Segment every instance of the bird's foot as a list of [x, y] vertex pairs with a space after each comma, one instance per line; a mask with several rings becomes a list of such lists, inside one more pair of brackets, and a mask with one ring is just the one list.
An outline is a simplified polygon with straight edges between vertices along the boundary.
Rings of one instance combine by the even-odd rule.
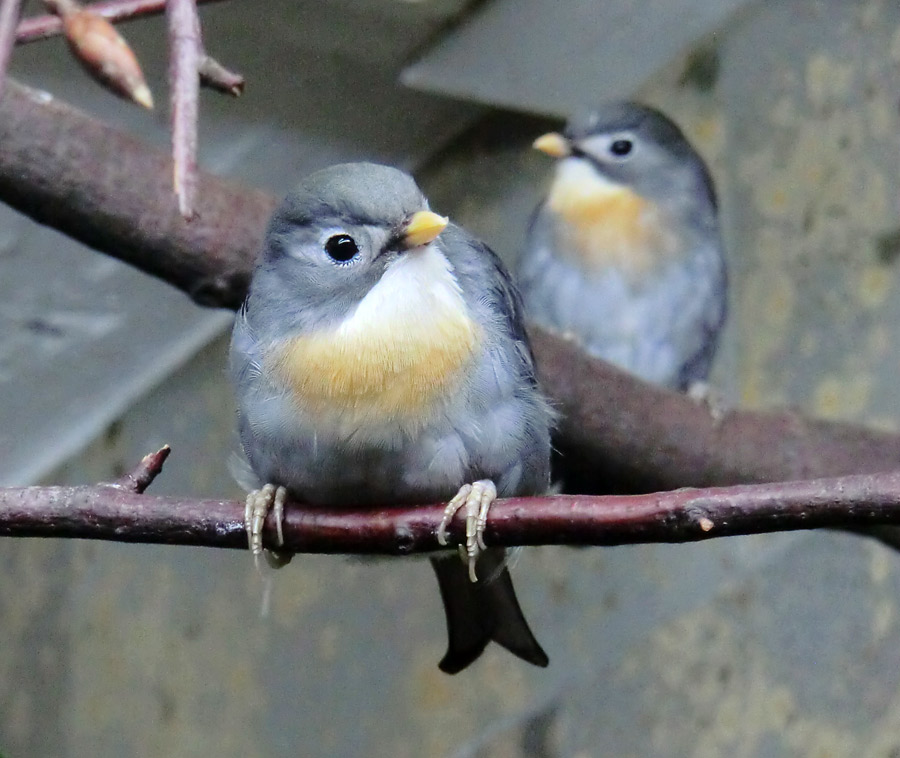
[[465, 508], [466, 526], [466, 541], [465, 546], [460, 545], [460, 553], [469, 570], [469, 577], [472, 582], [478, 582], [475, 568], [478, 557], [486, 547], [483, 538], [490, 506], [497, 497], [496, 487], [491, 480], [480, 480], [470, 484], [464, 484], [445, 508], [442, 520], [437, 531], [438, 543], [446, 546], [448, 539], [447, 529], [454, 516], [460, 509]]
[[247, 497], [245, 507], [245, 527], [248, 537], [248, 545], [258, 569], [260, 565], [260, 557], [265, 553], [266, 562], [274, 568], [279, 568], [289, 562], [292, 554], [263, 550], [262, 536], [265, 520], [269, 512], [273, 513], [276, 523], [277, 538], [279, 547], [284, 544], [283, 528], [284, 506], [288, 491], [283, 487], [272, 484], [266, 484], [261, 489], [250, 492]]
[[688, 387], [686, 393], [688, 397], [698, 404], [706, 407], [715, 425], [720, 424], [729, 409], [723, 397], [708, 383], [704, 381], [698, 380], [692, 382]]

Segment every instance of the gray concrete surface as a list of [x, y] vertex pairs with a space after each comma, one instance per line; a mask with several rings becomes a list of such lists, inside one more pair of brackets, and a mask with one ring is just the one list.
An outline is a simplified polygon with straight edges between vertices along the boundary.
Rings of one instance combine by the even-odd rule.
[[496, 0], [481, 5], [464, 26], [451, 35], [446, 35], [403, 71], [402, 80], [414, 88], [492, 105], [563, 117], [585, 105], [585, 93], [597, 100], [610, 100], [628, 97], [681, 54], [727, 23], [728, 18], [752, 2], [745, 0], [570, 0], [561, 3], [543, 0]]

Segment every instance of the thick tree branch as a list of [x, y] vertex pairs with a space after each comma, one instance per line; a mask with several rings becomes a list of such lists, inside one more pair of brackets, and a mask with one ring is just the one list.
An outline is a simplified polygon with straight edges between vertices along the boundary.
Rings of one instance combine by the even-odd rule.
[[188, 223], [180, 215], [171, 188], [173, 165], [170, 156], [104, 124], [43, 93], [11, 82], [0, 106], [0, 200], [35, 219], [101, 251], [125, 261], [181, 289], [202, 305], [236, 308], [244, 297], [253, 259], [276, 201], [271, 195], [200, 173], [195, 219]]
[[[50, 97], [11, 83], [0, 107], [0, 199], [37, 220], [181, 288], [201, 304], [235, 308], [241, 302], [266, 223], [277, 201], [273, 196], [199, 172], [198, 219], [188, 223], [181, 219], [170, 191], [172, 159]], [[566, 341], [533, 329], [533, 339], [543, 383], [562, 415], [557, 443], [563, 451], [566, 470], [579, 475], [579, 485], [588, 490], [642, 492], [686, 486], [800, 479], [890, 470], [900, 467], [900, 437], [848, 425], [806, 420], [792, 413], [732, 412], [717, 424], [706, 408], [682, 396], [648, 385], [599, 361], [591, 360]]]
[[717, 421], [705, 406], [684, 396], [641, 381], [609, 364], [591, 358], [563, 339], [532, 328], [532, 339], [543, 384], [548, 388], [561, 415], [557, 436], [566, 471], [578, 481], [579, 491], [649, 492], [685, 486], [709, 487], [735, 484], [795, 480], [856, 473], [872, 473], [900, 467], [900, 436], [849, 424], [808, 419], [789, 411], [774, 412], [730, 411]]
[[[655, 542], [689, 542], [724, 536], [827, 527], [857, 528], [879, 524], [900, 524], [900, 471], [806, 481], [707, 489], [687, 489], [641, 496], [563, 496], [499, 500], [492, 508], [485, 537], [491, 545], [613, 545]], [[146, 456], [135, 472], [116, 483], [92, 486], [9, 488], [0, 490], [0, 535], [23, 537], [64, 537], [246, 549], [243, 502], [216, 500], [190, 500], [139, 494], [160, 469], [168, 449]], [[435, 535], [444, 510], [444, 503], [417, 507], [355, 510], [331, 510], [288, 505], [284, 520], [285, 548], [297, 552], [403, 555], [440, 549]], [[458, 516], [450, 530], [454, 540], [464, 540], [464, 523]], [[266, 525], [266, 545], [274, 546], [274, 525], [271, 516]]]

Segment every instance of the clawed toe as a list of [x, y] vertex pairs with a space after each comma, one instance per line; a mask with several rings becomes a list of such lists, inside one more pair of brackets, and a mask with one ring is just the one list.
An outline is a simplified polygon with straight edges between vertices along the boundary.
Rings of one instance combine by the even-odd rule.
[[718, 392], [707, 382], [698, 380], [691, 383], [688, 387], [686, 392], [687, 396], [699, 405], [704, 406], [708, 411], [715, 425], [719, 425], [725, 417], [729, 409], [723, 396]]
[[[448, 541], [447, 529], [453, 518], [460, 509], [465, 508], [466, 526], [466, 535], [464, 560], [468, 565], [469, 577], [472, 582], [477, 582], [476, 565], [478, 557], [486, 548], [483, 536], [486, 528], [488, 512], [497, 495], [496, 487], [491, 480], [482, 480], [469, 484], [464, 484], [445, 508], [442, 520], [437, 531], [438, 544], [446, 545]], [[463, 546], [461, 544], [460, 549], [461, 555]]]
[[267, 515], [271, 510], [275, 516], [278, 542], [279, 546], [284, 545], [283, 528], [284, 505], [287, 495], [287, 489], [273, 484], [266, 484], [260, 490], [255, 490], [248, 494], [245, 505], [245, 527], [248, 537], [248, 545], [258, 568], [259, 558], [263, 554], [262, 533]]

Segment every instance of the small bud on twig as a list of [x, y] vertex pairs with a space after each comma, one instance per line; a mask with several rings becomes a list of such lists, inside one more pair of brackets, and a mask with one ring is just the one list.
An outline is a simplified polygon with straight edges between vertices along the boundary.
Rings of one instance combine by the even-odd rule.
[[92, 76], [112, 91], [149, 109], [153, 109], [153, 98], [136, 57], [124, 39], [108, 21], [89, 9], [83, 8], [72, 0], [46, 0], [47, 6], [62, 18], [64, 32], [74, 54]]
[[200, 61], [199, 70], [201, 84], [217, 91], [237, 97], [243, 93], [245, 82], [244, 77], [227, 69], [207, 54], [203, 54]]

